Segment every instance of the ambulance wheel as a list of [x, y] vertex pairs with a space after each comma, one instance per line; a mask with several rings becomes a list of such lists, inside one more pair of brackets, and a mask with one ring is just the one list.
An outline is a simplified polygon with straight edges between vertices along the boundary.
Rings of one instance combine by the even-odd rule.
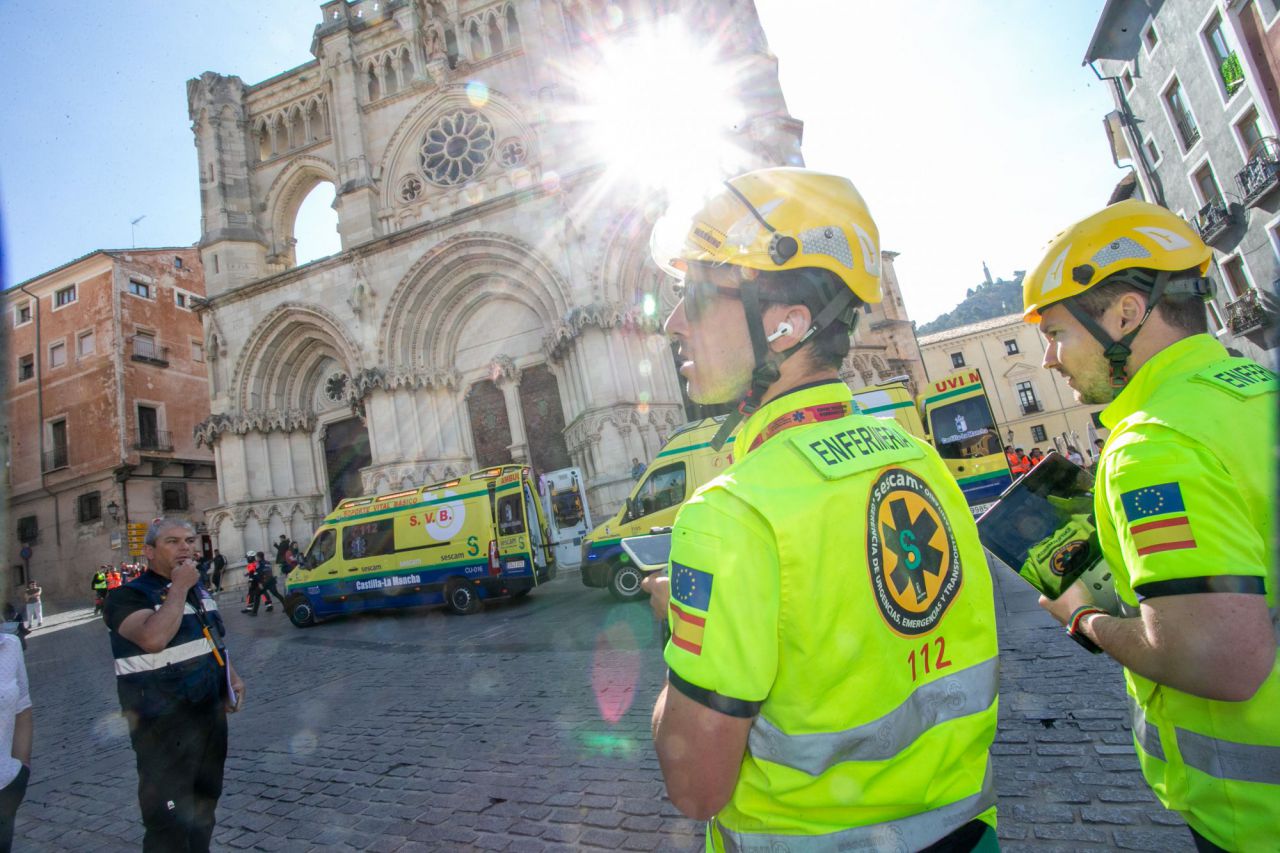
[[480, 609], [481, 601], [474, 587], [463, 579], [455, 578], [448, 583], [445, 593], [446, 605], [451, 612], [460, 615], [468, 615], [476, 613]]
[[644, 595], [640, 585], [645, 575], [632, 563], [617, 564], [611, 573], [609, 585], [610, 592], [617, 600], [627, 602], [636, 600]]
[[304, 595], [291, 596], [286, 603], [286, 611], [291, 621], [296, 627], [305, 628], [316, 624], [314, 612], [308, 599]]

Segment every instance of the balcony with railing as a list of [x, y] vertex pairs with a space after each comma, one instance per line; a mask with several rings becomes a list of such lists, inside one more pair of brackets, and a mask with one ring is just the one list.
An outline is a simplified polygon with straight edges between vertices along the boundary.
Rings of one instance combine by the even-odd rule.
[[1268, 136], [1261, 139], [1251, 148], [1246, 166], [1234, 177], [1240, 189], [1245, 207], [1253, 207], [1280, 185], [1280, 145], [1275, 137]]
[[150, 429], [140, 429], [135, 432], [134, 450], [168, 452], [174, 451], [170, 432]]
[[1271, 320], [1259, 294], [1258, 290], [1250, 289], [1241, 297], [1227, 304], [1227, 325], [1232, 334], [1243, 335], [1260, 330], [1270, 325]]
[[69, 455], [67, 446], [56, 446], [51, 450], [43, 452], [42, 467], [42, 472], [47, 473], [60, 469], [68, 467], [69, 463]]
[[1038, 401], [1023, 401], [1019, 403], [1021, 412], [1024, 415], [1039, 413], [1043, 411], [1043, 405]]
[[1175, 113], [1174, 118], [1180, 138], [1183, 144], [1183, 150], [1188, 151], [1197, 144], [1200, 139], [1200, 132], [1197, 126], [1188, 114], [1180, 113]]
[[169, 366], [168, 353], [168, 348], [158, 345], [154, 337], [147, 335], [137, 335], [132, 338], [132, 346], [131, 359], [134, 361], [152, 364], [165, 367]]
[[1194, 224], [1202, 239], [1207, 243], [1212, 244], [1226, 233], [1236, 222], [1236, 212], [1238, 206], [1229, 204], [1220, 197], [1211, 201], [1201, 208], [1195, 218]]

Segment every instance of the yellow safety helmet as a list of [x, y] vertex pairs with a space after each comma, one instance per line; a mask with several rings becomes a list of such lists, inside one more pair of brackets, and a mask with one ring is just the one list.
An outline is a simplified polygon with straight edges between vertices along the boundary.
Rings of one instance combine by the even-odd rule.
[[1049, 305], [1077, 295], [1117, 273], [1132, 268], [1142, 268], [1174, 273], [1197, 268], [1202, 276], [1207, 272], [1213, 252], [1187, 222], [1164, 207], [1131, 199], [1113, 204], [1067, 228], [1051, 241], [1044, 256], [1023, 282], [1024, 319], [1038, 324], [1041, 310]]
[[863, 302], [881, 302], [881, 264], [878, 229], [861, 194], [847, 178], [794, 167], [773, 167], [750, 172], [726, 181], [689, 220], [672, 211], [675, 222], [658, 223], [651, 243], [654, 260], [664, 269], [679, 277], [689, 263], [728, 264], [768, 272], [818, 267], [835, 275]]

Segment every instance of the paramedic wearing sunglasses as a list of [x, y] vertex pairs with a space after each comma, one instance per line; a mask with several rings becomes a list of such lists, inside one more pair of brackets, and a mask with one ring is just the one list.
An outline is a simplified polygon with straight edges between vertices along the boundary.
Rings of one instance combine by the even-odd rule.
[[958, 851], [995, 849], [995, 799], [988, 752], [996, 728], [997, 646], [990, 575], [965, 498], [934, 450], [895, 424], [859, 414], [839, 373], [861, 305], [881, 301], [879, 234], [864, 202], [848, 179], [801, 169], [773, 168], [742, 175], [726, 183], [689, 222], [673, 214], [654, 231], [654, 260], [683, 281], [681, 297], [667, 321], [691, 399], [703, 404], [738, 403], [716, 442], [741, 423], [732, 465], [682, 506], [673, 529], [670, 576], [645, 580], [657, 617], [669, 620], [672, 636], [664, 651], [670, 674], [653, 712], [653, 735], [669, 797], [682, 812], [707, 821], [708, 849], [882, 849]]
[[1024, 311], [1048, 341], [1043, 365], [1064, 375], [1078, 402], [1107, 405], [1099, 417], [1110, 432], [1098, 461], [1094, 505], [1102, 551], [1115, 576], [1117, 593], [1140, 615], [1121, 619], [1093, 607], [1083, 584], [1074, 584], [1059, 599], [1040, 603], [1087, 647], [1100, 648], [1124, 666], [1137, 757], [1158, 799], [1187, 820], [1199, 850], [1280, 850], [1280, 670], [1270, 607], [1275, 605], [1275, 466], [1277, 386], [1276, 374], [1246, 358], [1233, 358], [1207, 330], [1205, 303], [1214, 287], [1206, 277], [1213, 253], [1181, 217], [1150, 203], [1127, 199], [1088, 217], [1056, 236], [1024, 285]]

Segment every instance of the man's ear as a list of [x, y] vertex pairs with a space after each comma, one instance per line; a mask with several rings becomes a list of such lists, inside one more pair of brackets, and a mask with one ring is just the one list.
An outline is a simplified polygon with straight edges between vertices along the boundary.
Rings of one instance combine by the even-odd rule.
[[1146, 311], [1149, 297], [1132, 291], [1124, 294], [1118, 298], [1114, 304], [1120, 324], [1120, 332], [1125, 334], [1140, 322]]

